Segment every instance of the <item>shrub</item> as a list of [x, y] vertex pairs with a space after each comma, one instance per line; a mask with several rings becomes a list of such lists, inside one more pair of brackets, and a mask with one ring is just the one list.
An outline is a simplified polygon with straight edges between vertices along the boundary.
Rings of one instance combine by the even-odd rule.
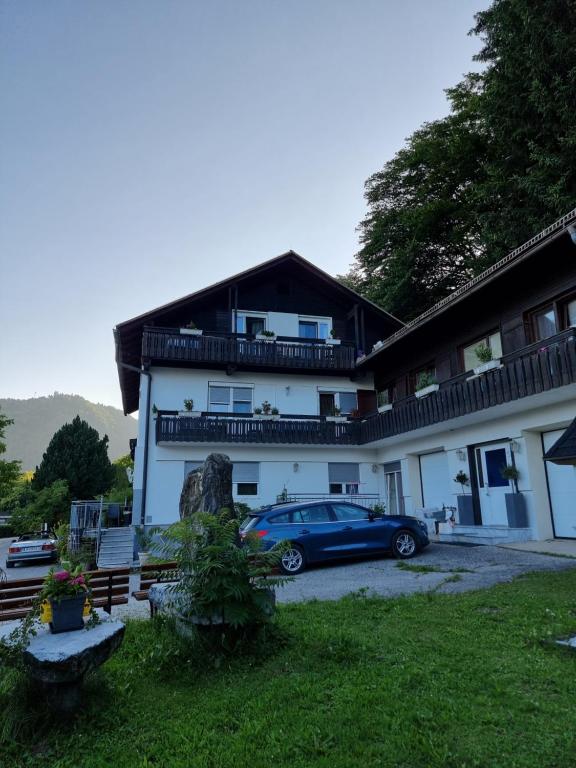
[[493, 360], [493, 356], [492, 351], [488, 345], [484, 344], [479, 344], [474, 350], [476, 356], [481, 363], [487, 363]]

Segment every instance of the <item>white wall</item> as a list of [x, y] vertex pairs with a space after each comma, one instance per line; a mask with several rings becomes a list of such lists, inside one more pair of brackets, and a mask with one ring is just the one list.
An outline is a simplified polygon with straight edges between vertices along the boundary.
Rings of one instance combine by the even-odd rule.
[[[151, 403], [156, 405], [159, 410], [183, 410], [183, 400], [189, 398], [194, 400], [194, 410], [208, 411], [208, 383], [216, 383], [226, 386], [241, 386], [254, 385], [253, 406], [258, 407], [266, 399], [283, 414], [317, 415], [319, 411], [319, 390], [330, 390], [355, 393], [359, 388], [373, 389], [373, 378], [369, 377], [352, 383], [349, 378], [325, 376], [238, 372], [231, 376], [220, 370], [211, 371], [154, 367], [152, 371], [152, 384]], [[141, 409], [140, 422], [144, 422], [145, 410]]]

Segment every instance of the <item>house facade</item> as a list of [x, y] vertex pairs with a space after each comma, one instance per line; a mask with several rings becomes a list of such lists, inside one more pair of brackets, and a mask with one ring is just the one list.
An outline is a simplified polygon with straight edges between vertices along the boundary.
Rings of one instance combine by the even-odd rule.
[[368, 506], [383, 505], [387, 513], [423, 514], [447, 506], [450, 521], [440, 525], [441, 537], [489, 542], [535, 538], [576, 537], [576, 468], [547, 463], [542, 458], [576, 416], [576, 234], [575, 210], [406, 326], [292, 252], [118, 326], [115, 330], [118, 366], [125, 412], [139, 411], [139, 435], [135, 449], [134, 520], [147, 525], [165, 525], [177, 519], [179, 497], [185, 475], [211, 452], [225, 452], [233, 460], [234, 497], [254, 508], [280, 499], [349, 498]]

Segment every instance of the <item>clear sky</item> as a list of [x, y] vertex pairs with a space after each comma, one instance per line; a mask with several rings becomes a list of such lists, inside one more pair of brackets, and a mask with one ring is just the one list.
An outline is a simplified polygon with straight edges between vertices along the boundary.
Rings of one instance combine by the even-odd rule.
[[486, 0], [129, 0], [0, 0], [0, 396], [21, 398], [61, 391], [120, 407], [112, 331], [117, 323], [293, 248], [331, 274], [346, 272], [358, 247], [356, 227], [365, 212], [363, 182], [400, 148], [405, 138], [422, 123], [448, 113], [444, 90], [472, 68], [479, 41], [467, 35], [475, 12], [489, 5]]

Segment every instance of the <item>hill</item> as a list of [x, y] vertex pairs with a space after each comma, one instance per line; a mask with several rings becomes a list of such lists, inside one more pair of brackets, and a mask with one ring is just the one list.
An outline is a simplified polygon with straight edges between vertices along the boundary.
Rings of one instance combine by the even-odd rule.
[[109, 458], [113, 460], [129, 452], [129, 439], [137, 436], [138, 421], [133, 418], [125, 416], [120, 409], [91, 402], [77, 395], [69, 395], [56, 392], [52, 396], [24, 399], [0, 399], [0, 409], [15, 422], [6, 429], [7, 452], [1, 457], [8, 460], [18, 459], [22, 461], [22, 470], [33, 470], [39, 464], [52, 436], [63, 424], [71, 422], [77, 414], [98, 432], [101, 437], [106, 433], [109, 438]]

